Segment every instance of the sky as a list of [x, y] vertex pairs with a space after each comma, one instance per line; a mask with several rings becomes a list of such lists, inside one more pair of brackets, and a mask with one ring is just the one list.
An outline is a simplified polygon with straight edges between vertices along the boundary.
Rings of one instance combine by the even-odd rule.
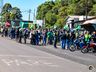
[[[33, 20], [33, 17], [34, 9], [37, 10], [37, 7], [41, 4], [45, 2], [47, 0], [6, 0], [2, 1], [4, 2], [3, 6], [5, 3], [9, 3], [13, 6], [11, 7], [16, 7], [20, 8], [21, 11], [28, 11], [30, 8], [32, 11], [31, 15], [30, 20]], [[28, 20], [28, 15], [29, 17], [28, 12], [22, 12], [23, 18], [24, 20]]]

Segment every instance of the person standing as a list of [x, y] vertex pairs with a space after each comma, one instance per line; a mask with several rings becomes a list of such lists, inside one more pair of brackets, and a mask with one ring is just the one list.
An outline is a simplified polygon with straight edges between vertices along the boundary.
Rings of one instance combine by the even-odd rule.
[[17, 41], [18, 41], [19, 35], [19, 28], [17, 28], [15, 32], [16, 40]]
[[58, 35], [57, 31], [55, 31], [54, 36], [54, 48], [58, 48], [57, 47]]
[[69, 49], [70, 45], [70, 36], [69, 32], [66, 31], [66, 41], [67, 49]]
[[53, 33], [54, 32], [50, 31], [47, 33], [48, 38], [48, 42], [51, 46], [53, 43]]
[[13, 39], [13, 28], [11, 28], [10, 35], [11, 39]]
[[74, 41], [76, 37], [75, 38], [75, 33], [73, 32], [71, 32], [70, 41], [70, 45], [74, 45]]
[[19, 31], [19, 43], [22, 43], [22, 36], [23, 38], [22, 28], [20, 28]]
[[94, 41], [95, 44], [96, 42], [96, 32], [93, 32], [92, 35], [92, 37]]
[[65, 49], [66, 39], [66, 35], [64, 30], [61, 35], [61, 45], [62, 49]]
[[24, 42], [26, 45], [26, 42], [28, 34], [28, 30], [26, 28], [23, 32]]
[[4, 35], [4, 29], [5, 28], [1, 27], [1, 37], [5, 36]]
[[6, 27], [4, 32], [6, 38], [8, 35], [8, 28], [7, 29]]
[[46, 45], [47, 35], [47, 33], [45, 29], [42, 33], [43, 41], [43, 45]]
[[86, 45], [90, 43], [91, 36], [88, 31], [87, 31], [84, 36], [84, 41]]
[[36, 42], [36, 45], [39, 45], [39, 34], [37, 30], [35, 34], [36, 40], [35, 38]]
[[30, 39], [31, 39], [30, 43], [33, 45], [36, 45], [35, 33], [35, 31], [33, 30], [31, 30], [30, 35]]

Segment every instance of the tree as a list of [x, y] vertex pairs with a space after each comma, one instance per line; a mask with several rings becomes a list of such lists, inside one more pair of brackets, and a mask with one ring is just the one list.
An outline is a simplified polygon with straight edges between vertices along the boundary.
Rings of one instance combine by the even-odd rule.
[[3, 7], [2, 12], [0, 13], [5, 14], [7, 12], [11, 12], [9, 11], [13, 8], [12, 7], [10, 3], [6, 3]]
[[56, 23], [55, 23], [57, 27], [61, 28], [65, 25], [65, 21], [64, 18], [59, 18], [61, 19], [58, 19]]
[[96, 17], [96, 4], [94, 5], [93, 6], [93, 7], [91, 11], [90, 11], [88, 15], [95, 15]]
[[61, 7], [59, 10], [59, 14], [58, 14], [60, 18], [62, 17], [63, 19], [66, 15], [67, 17], [67, 6], [63, 6], [65, 7]]
[[10, 19], [13, 20], [21, 20], [22, 19], [22, 15], [20, 9], [17, 7], [13, 7], [11, 11], [10, 10], [11, 15], [10, 13]]
[[44, 19], [45, 16], [48, 11], [51, 10], [54, 5], [54, 2], [52, 1], [49, 1], [45, 2], [45, 3], [40, 5], [37, 9], [37, 17], [35, 18], [40, 19]]
[[3, 16], [3, 21], [8, 21], [6, 20], [10, 19], [10, 11], [12, 8], [11, 4], [7, 3], [3, 6], [3, 8], [1, 12], [2, 18]]
[[70, 4], [67, 8], [67, 15], [74, 15], [75, 13], [76, 8], [76, 4]]
[[37, 19], [42, 19], [46, 18], [46, 22], [45, 20], [46, 24], [46, 26], [48, 26], [49, 27], [54, 25], [55, 24], [59, 26], [59, 27], [63, 27], [64, 23], [65, 25], [65, 20], [68, 15], [88, 15], [86, 14], [91, 15], [96, 15], [96, 0], [56, 0], [54, 1], [48, 1], [44, 3], [39, 6], [38, 5], [37, 12]]
[[93, 6], [93, 4], [96, 2], [93, 0], [80, 0], [76, 5], [76, 9], [75, 12], [76, 10], [75, 14], [78, 15], [85, 15], [86, 13], [86, 9], [88, 14], [89, 13]]
[[52, 12], [55, 14], [58, 14], [60, 12], [58, 11], [60, 7], [59, 6], [55, 6], [52, 8]]
[[47, 23], [51, 25], [52, 26], [56, 23], [57, 19], [55, 14], [53, 14], [50, 10], [47, 14], [46, 12], [46, 16], [45, 16]]
[[2, 12], [1, 11], [2, 18], [0, 18], [4, 21], [2, 22], [6, 22], [8, 20], [21, 20], [22, 19], [22, 15], [20, 9], [17, 7], [13, 7], [13, 9], [10, 3], [6, 3], [3, 7]]

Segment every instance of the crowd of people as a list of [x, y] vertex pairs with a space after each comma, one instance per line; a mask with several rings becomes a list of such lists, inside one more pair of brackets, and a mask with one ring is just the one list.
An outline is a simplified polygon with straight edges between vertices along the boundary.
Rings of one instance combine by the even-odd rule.
[[[30, 44], [35, 45], [43, 45], [45, 46], [49, 44], [49, 45], [53, 45], [55, 49], [56, 48], [58, 47], [57, 45], [58, 43], [61, 44], [61, 48], [64, 49], [69, 49], [72, 44], [74, 44], [74, 42], [75, 42], [79, 43], [81, 48], [82, 48], [83, 44], [90, 44], [88, 43], [92, 42], [96, 43], [96, 32], [92, 32], [84, 31], [80, 32], [79, 30], [75, 31], [69, 31], [62, 29], [42, 29], [30, 30], [27, 28], [13, 28], [1, 27], [0, 32], [1, 32], [1, 36], [4, 37], [10, 37], [12, 39], [16, 39], [17, 42], [22, 43], [24, 40], [25, 45], [27, 41], [28, 38], [30, 40]], [[95, 50], [96, 52], [96, 49]]]

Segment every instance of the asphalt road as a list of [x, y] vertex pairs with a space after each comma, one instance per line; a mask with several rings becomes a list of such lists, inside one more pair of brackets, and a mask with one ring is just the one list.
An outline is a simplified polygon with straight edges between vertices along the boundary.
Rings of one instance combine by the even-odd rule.
[[[81, 53], [81, 51], [80, 50], [73, 52], [72, 52], [68, 50], [62, 50], [59, 46], [56, 50], [53, 46], [34, 46], [36, 50], [37, 49], [48, 53], [50, 53], [57, 56], [68, 59], [69, 60], [82, 64], [86, 65], [87, 66], [93, 65], [96, 69], [96, 53], [94, 53], [90, 52], [85, 54]], [[33, 47], [33, 46], [32, 45], [32, 47]]]
[[[81, 56], [82, 55], [77, 52], [72, 53], [72, 52], [62, 50], [58, 49], [50, 48], [51, 46], [44, 47], [27, 45], [17, 43], [16, 41], [11, 40], [7, 38], [4, 38], [0, 37], [0, 72], [91, 72], [88, 70], [88, 66], [85, 64], [84, 64], [81, 62], [76, 61], [79, 57], [79, 60], [84, 59], [85, 62], [86, 59], [81, 57]], [[96, 61], [95, 58], [95, 56], [93, 55], [92, 55], [87, 54], [83, 56], [89, 56], [87, 58], [89, 59], [88, 61], [91, 62], [91, 60], [90, 58], [88, 58], [89, 57], [94, 58], [94, 59], [92, 59], [92, 61]], [[74, 57], [72, 61], [72, 59], [73, 55]], [[76, 54], [78, 55], [75, 55]], [[74, 59], [75, 57], [75, 60]]]

